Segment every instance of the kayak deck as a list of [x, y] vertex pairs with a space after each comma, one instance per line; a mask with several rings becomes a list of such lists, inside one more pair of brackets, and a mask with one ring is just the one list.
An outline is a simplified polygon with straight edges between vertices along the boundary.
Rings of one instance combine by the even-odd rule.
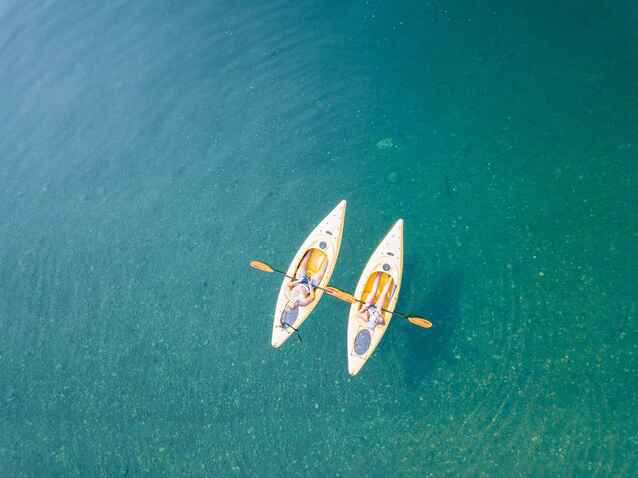
[[[388, 312], [381, 312], [384, 323], [370, 327], [366, 317], [361, 317], [362, 303], [356, 302], [351, 305], [349, 316], [347, 338], [348, 368], [350, 375], [356, 375], [361, 369], [376, 349], [389, 325], [397, 302], [402, 279], [403, 261], [403, 221], [399, 219], [373, 252], [360, 277], [355, 292], [354, 297], [363, 302], [371, 299], [374, 304], [388, 283], [388, 290], [383, 306]], [[375, 297], [370, 297], [377, 275], [379, 280]]]
[[[306, 274], [310, 277], [323, 269], [325, 261], [325, 272], [317, 285], [322, 288], [328, 284], [335, 267], [341, 244], [347, 202], [343, 200], [317, 225], [305, 240], [295, 255], [288, 268], [286, 274], [290, 277], [296, 277], [299, 268], [306, 253], [310, 252], [306, 268]], [[272, 332], [272, 346], [276, 348], [281, 346], [302, 324], [314, 309], [323, 295], [323, 291], [317, 287], [314, 291], [314, 301], [304, 306], [300, 306], [291, 311], [285, 309], [290, 300], [290, 287], [291, 280], [287, 277], [283, 279], [275, 309]]]

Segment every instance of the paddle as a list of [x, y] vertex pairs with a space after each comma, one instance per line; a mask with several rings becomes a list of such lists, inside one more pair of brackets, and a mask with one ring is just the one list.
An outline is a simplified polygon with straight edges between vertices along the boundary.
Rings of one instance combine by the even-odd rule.
[[[324, 291], [336, 298], [351, 303], [351, 304], [355, 302], [364, 303], [364, 302], [356, 298], [351, 294], [329, 285], [325, 288], [317, 286], [316, 288]], [[407, 319], [411, 323], [423, 328], [432, 328], [432, 323], [424, 317], [416, 315], [409, 316], [406, 314], [396, 311], [392, 312], [382, 308], [382, 311], [397, 315]], [[250, 262], [250, 266], [255, 269], [270, 273], [275, 272], [282, 274], [290, 279], [295, 279], [289, 276], [284, 272], [274, 268], [268, 264], [261, 261], [254, 260]]]

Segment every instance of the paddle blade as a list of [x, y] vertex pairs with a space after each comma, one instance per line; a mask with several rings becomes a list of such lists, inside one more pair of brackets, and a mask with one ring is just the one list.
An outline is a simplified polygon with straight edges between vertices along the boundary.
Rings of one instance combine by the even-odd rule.
[[354, 297], [352, 295], [337, 288], [332, 286], [326, 286], [324, 290], [329, 294], [339, 299], [350, 303], [354, 303], [355, 301]]
[[410, 316], [409, 318], [408, 316], [408, 321], [413, 324], [423, 328], [430, 328], [432, 327], [432, 323], [428, 320], [422, 317], [418, 316]]
[[254, 260], [250, 262], [250, 267], [264, 272], [268, 272], [270, 273], [274, 271], [273, 268], [269, 265], [261, 261]]

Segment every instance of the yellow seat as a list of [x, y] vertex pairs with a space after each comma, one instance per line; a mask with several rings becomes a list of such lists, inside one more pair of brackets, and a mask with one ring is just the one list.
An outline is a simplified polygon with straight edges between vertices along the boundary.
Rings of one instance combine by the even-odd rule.
[[[312, 277], [316, 273], [322, 270], [324, 262], [328, 260], [327, 256], [324, 252], [319, 249], [315, 248], [310, 248], [310, 256], [307, 263], [307, 268], [306, 272], [308, 277]], [[296, 273], [298, 272], [299, 266], [298, 264], [297, 268]], [[302, 258], [303, 261], [303, 255]]]
[[[391, 285], [389, 289], [389, 292], [386, 297], [382, 308], [387, 308], [392, 295], [393, 288], [394, 286], [392, 277], [388, 274], [382, 271], [378, 286], [375, 296], [370, 302], [375, 303], [377, 299], [382, 292], [387, 282], [390, 281]], [[375, 272], [370, 275], [367, 281], [362, 295], [359, 299], [364, 302], [366, 302], [366, 300], [370, 301], [369, 296], [373, 290], [375, 278], [376, 278], [379, 272]], [[359, 303], [359, 309], [363, 308], [363, 304]]]

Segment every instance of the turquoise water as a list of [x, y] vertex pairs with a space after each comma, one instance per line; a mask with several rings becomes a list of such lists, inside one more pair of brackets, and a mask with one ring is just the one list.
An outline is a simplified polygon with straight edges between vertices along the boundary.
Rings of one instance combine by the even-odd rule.
[[[510, 2], [180, 2], [164, 0], [97, 4], [73, 1], [4, 1], [0, 10], [0, 470], [12, 477], [211, 476], [637, 476], [638, 468], [637, 368], [638, 186], [638, 7], [629, 1], [512, 6]], [[327, 296], [301, 330], [302, 342], [293, 338], [277, 351], [269, 343], [279, 277], [250, 270], [247, 263], [256, 257], [284, 269], [307, 234], [343, 197], [348, 200], [345, 234], [333, 284], [352, 291], [369, 254], [398, 216], [405, 219], [405, 270], [398, 310], [429, 316], [435, 327], [427, 331], [395, 318], [377, 352], [356, 378], [347, 375], [345, 342], [347, 306]]]

